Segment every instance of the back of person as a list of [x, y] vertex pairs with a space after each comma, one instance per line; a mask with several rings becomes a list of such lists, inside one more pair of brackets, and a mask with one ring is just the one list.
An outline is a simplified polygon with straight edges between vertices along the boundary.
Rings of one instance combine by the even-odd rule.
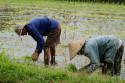
[[45, 17], [43, 18], [37, 18], [33, 20], [26, 24], [27, 30], [28, 28], [28, 33], [31, 34], [35, 31], [37, 31], [43, 36], [47, 36], [50, 31], [55, 30], [58, 26], [59, 24], [56, 20], [52, 19], [50, 19]]
[[[92, 50], [93, 49], [98, 53], [100, 54], [97, 54], [97, 58], [98, 57], [102, 58], [100, 60], [104, 61], [102, 60], [109, 62], [113, 62], [113, 59], [111, 58], [115, 57], [115, 54], [117, 52], [119, 44], [119, 39], [114, 36], [110, 35], [102, 35], [104, 36], [100, 36], [93, 38], [90, 39], [86, 42], [87, 46], [85, 46], [89, 48], [90, 46]], [[113, 49], [115, 53], [112, 54], [113, 53], [109, 53], [112, 51], [108, 51], [106, 50], [111, 48], [115, 48]]]
[[103, 35], [105, 36], [100, 36], [95, 38], [95, 39], [97, 42], [99, 50], [99, 55], [102, 56], [104, 55], [108, 48], [109, 50], [113, 45], [114, 47], [114, 49], [118, 50], [119, 43], [119, 39], [114, 36], [110, 35]]

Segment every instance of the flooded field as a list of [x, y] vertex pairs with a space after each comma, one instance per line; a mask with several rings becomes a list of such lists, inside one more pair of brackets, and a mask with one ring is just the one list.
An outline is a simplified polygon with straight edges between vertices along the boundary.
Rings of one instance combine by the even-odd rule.
[[[31, 56], [36, 46], [36, 42], [29, 36], [25, 36], [19, 37], [14, 32], [13, 28], [15, 24], [20, 22], [22, 23], [26, 23], [33, 19], [40, 17], [46, 17], [56, 19], [61, 25], [62, 29], [61, 40], [61, 44], [58, 45], [57, 50], [56, 57], [57, 65], [51, 67], [65, 67], [69, 62], [70, 64], [69, 58], [69, 54], [68, 45], [67, 47], [68, 42], [86, 37], [90, 38], [95, 37], [101, 35], [114, 35], [121, 39], [125, 44], [125, 7], [124, 5], [110, 4], [106, 4], [88, 3], [67, 2], [41, 1], [32, 1], [28, 3], [27, 4], [28, 0], [23, 0], [19, 2], [14, 2], [14, 0], [2, 2], [1, 0], [0, 7], [0, 50], [4, 50], [12, 56], [17, 57], [15, 58], [21, 62], [25, 62], [24, 56]], [[74, 63], [78, 69], [87, 64], [88, 64], [88, 58], [83, 56], [77, 56], [73, 59], [72, 63]], [[43, 62], [43, 52], [42, 52], [38, 61], [36, 62], [31, 61], [28, 63], [34, 64], [40, 66], [44, 65]], [[122, 70], [121, 77], [125, 79], [125, 51], [124, 54], [122, 64]]]

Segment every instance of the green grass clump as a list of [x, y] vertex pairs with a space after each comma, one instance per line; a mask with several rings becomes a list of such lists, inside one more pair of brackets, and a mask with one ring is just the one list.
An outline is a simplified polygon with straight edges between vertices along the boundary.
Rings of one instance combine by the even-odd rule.
[[0, 55], [0, 82], [18, 82], [29, 83], [33, 82], [31, 83], [43, 83], [41, 82], [47, 83], [53, 80], [57, 81], [57, 82], [64, 79], [67, 75], [65, 77], [62, 75], [66, 73], [62, 70], [58, 69], [50, 69], [42, 67], [43, 68], [39, 67], [38, 67], [34, 65], [23, 64], [16, 62], [15, 59], [10, 59], [10, 56], [6, 54], [4, 53], [6, 52], [1, 52]]
[[113, 77], [106, 75], [95, 75], [97, 74], [93, 75], [91, 74], [89, 75], [83, 72], [78, 72], [73, 74], [72, 72], [69, 76], [69, 79], [64, 81], [64, 83], [124, 83], [125, 81], [123, 80], [121, 80], [117, 77]]
[[77, 69], [75, 65], [71, 63], [69, 65], [68, 63], [67, 69], [70, 71], [74, 71], [72, 72], [77, 71]]
[[23, 58], [25, 59], [23, 60], [30, 61], [32, 60], [32, 57], [30, 56], [24, 56]]
[[[65, 83], [93, 83], [97, 82], [95, 83], [124, 83], [125, 81], [125, 80], [119, 79], [119, 77], [117, 76], [103, 75], [100, 73], [95, 73], [97, 72], [90, 74], [88, 74], [83, 71], [75, 71], [78, 69], [74, 66], [76, 65], [70, 64], [68, 66], [68, 70], [67, 68], [64, 72], [64, 70], [51, 68], [52, 69], [41, 67], [39, 67], [35, 65], [30, 65], [26, 64], [28, 63], [22, 64], [18, 62], [14, 59], [13, 59], [8, 55], [4, 53], [6, 52], [0, 52], [0, 83], [3, 82], [10, 82], [14, 83], [12, 82], [21, 83], [60, 83], [58, 82]], [[76, 72], [71, 72], [74, 71]]]

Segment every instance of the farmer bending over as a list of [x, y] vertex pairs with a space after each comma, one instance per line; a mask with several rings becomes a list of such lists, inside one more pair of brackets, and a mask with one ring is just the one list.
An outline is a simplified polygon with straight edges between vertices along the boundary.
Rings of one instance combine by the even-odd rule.
[[[49, 65], [50, 54], [51, 52], [51, 64], [55, 64], [55, 59], [56, 47], [58, 43], [59, 45], [60, 41], [61, 27], [59, 23], [56, 20], [47, 18], [37, 18], [35, 19], [24, 25], [25, 24], [16, 24], [15, 29], [14, 29], [16, 33], [20, 36], [21, 35], [27, 35], [27, 32], [37, 43], [37, 45], [35, 50], [33, 54], [32, 55], [33, 60], [36, 60], [34, 61], [38, 60], [39, 55], [42, 51], [43, 48], [44, 50], [44, 61], [45, 65]], [[43, 37], [44, 36], [48, 36], [46, 42], [46, 44]]]
[[79, 40], [69, 43], [70, 60], [72, 60], [76, 54], [80, 55], [84, 55], [83, 54], [89, 58], [90, 59], [90, 63], [89, 66], [86, 71], [87, 73], [91, 73], [95, 71], [96, 69], [100, 67], [100, 62], [105, 64], [104, 65], [102, 68], [102, 72], [106, 74], [109, 69], [111, 73], [111, 75], [118, 74], [118, 75], [120, 74], [121, 66], [122, 57], [124, 49], [123, 42], [119, 39], [114, 36], [108, 35], [104, 35], [106, 36], [101, 36], [93, 38], [86, 40], [85, 38], [81, 40]]

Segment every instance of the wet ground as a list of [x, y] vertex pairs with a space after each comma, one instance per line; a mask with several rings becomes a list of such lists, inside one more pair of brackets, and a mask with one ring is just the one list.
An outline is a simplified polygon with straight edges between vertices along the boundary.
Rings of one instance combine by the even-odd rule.
[[[13, 28], [15, 24], [20, 22], [22, 23], [26, 23], [31, 20], [38, 17], [47, 17], [52, 18], [58, 20], [62, 27], [61, 42], [62, 43], [57, 46], [57, 50], [56, 57], [57, 65], [53, 66], [49, 66], [51, 67], [60, 68], [58, 67], [62, 68], [66, 67], [68, 63], [71, 63], [75, 64], [78, 69], [89, 63], [88, 58], [84, 56], [76, 56], [71, 62], [69, 61], [69, 57], [68, 42], [86, 37], [90, 38], [95, 37], [101, 35], [114, 35], [120, 38], [125, 44], [125, 20], [123, 19], [125, 16], [123, 13], [122, 15], [120, 11], [119, 14], [114, 14], [110, 13], [105, 15], [104, 13], [94, 13], [83, 10], [71, 10], [67, 9], [67, 12], [65, 9], [60, 11], [60, 7], [57, 7], [57, 9], [51, 9], [41, 8], [33, 6], [18, 7], [18, 5], [5, 4], [3, 8], [1, 6], [0, 11], [0, 47], [1, 51], [3, 49], [12, 56], [15, 57], [16, 57], [17, 60], [21, 62], [25, 62], [24, 56], [31, 56], [36, 46], [36, 42], [29, 36], [23, 36], [19, 37], [14, 33]], [[36, 62], [30, 61], [29, 64], [34, 64], [40, 66], [44, 66], [43, 60], [44, 53], [43, 55], [43, 51], [40, 55], [39, 60]], [[121, 77], [124, 78], [125, 78], [125, 50], [124, 53], [122, 64], [122, 70]], [[103, 15], [107, 17], [113, 17], [111, 16], [117, 17], [121, 17], [119, 18], [115, 18], [95, 17], [87, 16], [88, 14], [95, 15]], [[102, 12], [100, 10], [96, 10], [94, 11], [98, 11]], [[84, 5], [81, 6], [85, 7]], [[76, 12], [75, 14], [73, 13]]]
[[[25, 57], [28, 56], [30, 57], [35, 49], [36, 47], [36, 42], [29, 36], [24, 36], [18, 37], [16, 33], [11, 33], [5, 32], [0, 34], [0, 38], [1, 40], [0, 39], [1, 50], [6, 50], [4, 51], [10, 54], [8, 55], [12, 55], [10, 56], [14, 57], [21, 62], [25, 62], [26, 58], [25, 60]], [[83, 66], [87, 64], [88, 62], [88, 60], [87, 62], [88, 58], [83, 56], [79, 56], [75, 57], [72, 61], [69, 61], [69, 55], [68, 42], [72, 41], [74, 41], [70, 39], [70, 40], [62, 38], [61, 37], [61, 42], [62, 40], [61, 45], [60, 43], [57, 47], [56, 58], [57, 65], [54, 66], [50, 65], [50, 67], [54, 67], [59, 68], [59, 67], [63, 68], [67, 66], [68, 63], [72, 63], [75, 64], [78, 69]], [[40, 56], [38, 60], [39, 61], [33, 62], [34, 61], [29, 61], [30, 64], [35, 63], [35, 65], [42, 66], [44, 66], [44, 55], [43, 51], [40, 55]], [[86, 64], [82, 64], [81, 62], [81, 60], [83, 60], [83, 63], [86, 62], [84, 63]], [[79, 58], [82, 57], [84, 58], [82, 59]], [[45, 39], [47, 38], [45, 37], [44, 37]], [[79, 64], [79, 63], [81, 63], [81, 64]]]

